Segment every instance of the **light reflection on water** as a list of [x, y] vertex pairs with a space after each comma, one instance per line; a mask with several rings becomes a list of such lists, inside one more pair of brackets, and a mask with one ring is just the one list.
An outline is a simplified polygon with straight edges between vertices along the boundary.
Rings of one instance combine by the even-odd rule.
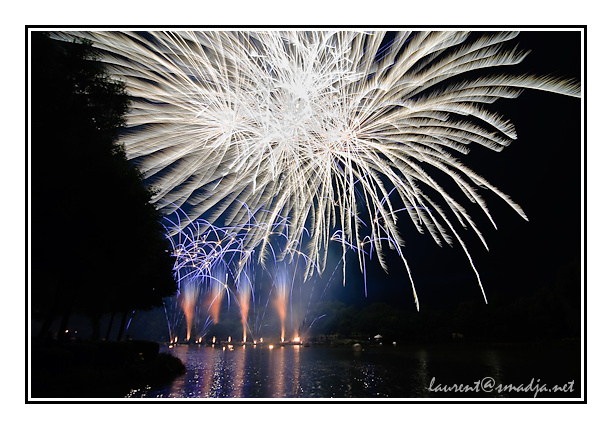
[[504, 392], [450, 394], [430, 392], [429, 388], [434, 376], [437, 384], [471, 384], [485, 377], [491, 377], [498, 383], [528, 383], [532, 377], [541, 378], [542, 382], [562, 384], [575, 379], [575, 393], [564, 397], [579, 396], [579, 383], [580, 357], [573, 348], [536, 349], [527, 347], [501, 348], [489, 347], [471, 348], [451, 344], [442, 346], [372, 347], [357, 352], [350, 347], [310, 347], [290, 346], [270, 348], [258, 345], [237, 346], [232, 350], [219, 347], [179, 346], [167, 351], [181, 359], [188, 371], [168, 386], [133, 390], [128, 397], [169, 398], [406, 398], [451, 397], [464, 398], [483, 397], [487, 398], [513, 396], [523, 398], [532, 398], [534, 394], [510, 395]]

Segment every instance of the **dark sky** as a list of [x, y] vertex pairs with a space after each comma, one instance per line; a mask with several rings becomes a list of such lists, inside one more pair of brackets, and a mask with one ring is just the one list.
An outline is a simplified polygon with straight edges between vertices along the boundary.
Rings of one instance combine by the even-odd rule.
[[[500, 153], [472, 144], [468, 155], [454, 154], [463, 163], [513, 199], [525, 212], [530, 221], [526, 221], [502, 200], [490, 191], [481, 190], [498, 229], [494, 228], [478, 206], [466, 200], [456, 185], [442, 175], [433, 177], [467, 209], [484, 236], [490, 250], [486, 251], [475, 233], [454, 224], [468, 248], [482, 281], [489, 303], [494, 305], [507, 303], [533, 292], [542, 286], [554, 284], [558, 272], [580, 257], [581, 223], [581, 124], [579, 99], [535, 90], [527, 90], [516, 99], [498, 101], [485, 107], [489, 111], [499, 113], [515, 124], [518, 139]], [[430, 309], [449, 309], [464, 301], [484, 302], [475, 274], [460, 245], [438, 247], [430, 236], [419, 234], [408, 217], [404, 216], [399, 223], [406, 246], [403, 251], [411, 269], [422, 311]], [[329, 277], [340, 257], [339, 246], [328, 254], [327, 270], [321, 279], [311, 278], [302, 289], [302, 294], [309, 295], [313, 284], [317, 286], [312, 296], [320, 295], [324, 285], [330, 284], [322, 300], [340, 300], [348, 304], [365, 305], [379, 301], [413, 310], [415, 306], [408, 277], [401, 261], [392, 251], [385, 252], [390, 274], [385, 274], [375, 259], [367, 264], [367, 297], [364, 291], [364, 281], [353, 253], [348, 259], [346, 285], [342, 285], [341, 267], [329, 284]], [[508, 50], [518, 45], [519, 49], [532, 51], [520, 65], [500, 69], [479, 71], [476, 76], [503, 73], [515, 75], [529, 74], [580, 79], [581, 55], [581, 32], [524, 31], [515, 39], [506, 43]]]
[[[472, 144], [469, 155], [457, 155], [462, 162], [508, 195], [523, 208], [530, 221], [525, 221], [502, 200], [490, 192], [482, 192], [499, 230], [494, 229], [477, 206], [468, 202], [464, 205], [479, 227], [490, 247], [487, 253], [473, 232], [465, 230], [462, 236], [468, 245], [474, 262], [479, 272], [490, 303], [516, 299], [554, 281], [558, 271], [581, 256], [581, 123], [579, 99], [529, 89], [516, 99], [499, 101], [487, 107], [514, 122], [519, 138], [499, 153]], [[460, 246], [439, 248], [429, 236], [419, 234], [408, 219], [403, 234], [407, 242], [406, 255], [413, 274], [422, 309], [451, 306], [462, 300], [483, 300], [476, 277]], [[530, 73], [580, 79], [581, 43], [579, 32], [532, 32], [522, 32], [515, 41], [520, 48], [533, 51], [520, 65], [507, 69], [514, 74]], [[407, 275], [396, 257], [391, 264], [390, 275], [385, 275], [374, 262], [368, 265], [368, 299], [363, 296], [363, 281], [360, 277], [351, 278], [346, 287], [336, 285], [328, 296], [359, 304], [382, 300], [395, 305], [414, 307]], [[462, 192], [456, 188], [450, 195], [459, 196]], [[387, 260], [392, 261], [394, 256], [389, 251]]]
[[[455, 154], [467, 166], [504, 192], [523, 208], [529, 219], [525, 221], [509, 206], [491, 192], [481, 191], [499, 230], [494, 228], [477, 206], [461, 199], [486, 239], [490, 252], [486, 251], [473, 232], [464, 230], [461, 235], [467, 244], [491, 304], [496, 305], [512, 301], [554, 281], [560, 269], [580, 257], [581, 222], [581, 135], [580, 100], [555, 94], [529, 90], [516, 99], [499, 101], [487, 107], [490, 111], [500, 113], [515, 125], [519, 138], [500, 153], [475, 145], [467, 155]], [[401, 230], [406, 243], [404, 253], [411, 268], [422, 311], [451, 308], [466, 300], [482, 302], [483, 298], [475, 275], [460, 245], [438, 247], [430, 236], [419, 234], [408, 218], [404, 216]], [[348, 259], [346, 286], [342, 286], [341, 268], [332, 280], [323, 300], [341, 300], [348, 304], [365, 305], [380, 301], [415, 311], [410, 284], [401, 261], [388, 250], [389, 275], [383, 272], [376, 261], [368, 262], [368, 293], [365, 297], [363, 279], [354, 257]], [[531, 54], [519, 65], [503, 71], [517, 75], [528, 73], [580, 79], [581, 44], [579, 32], [524, 32], [506, 46], [532, 50]], [[327, 271], [322, 279], [311, 279], [303, 290], [308, 293], [313, 281], [318, 284], [317, 296], [340, 256], [330, 251]], [[451, 196], [460, 197], [461, 190], [448, 188]]]

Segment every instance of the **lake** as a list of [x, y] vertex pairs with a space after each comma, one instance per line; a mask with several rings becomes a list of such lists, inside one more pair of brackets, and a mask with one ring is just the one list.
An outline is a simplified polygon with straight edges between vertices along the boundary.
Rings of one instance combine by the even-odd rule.
[[497, 398], [509, 398], [519, 400], [580, 398], [581, 384], [581, 354], [579, 341], [529, 344], [495, 344], [465, 343], [409, 345], [370, 345], [359, 351], [350, 346], [276, 346], [272, 349], [265, 345], [235, 345], [232, 349], [215, 346], [184, 345], [164, 350], [181, 359], [187, 368], [187, 372], [168, 385], [135, 389], [127, 396], [133, 398], [346, 398], [354, 399], [389, 398], [403, 399], [422, 398], [492, 399]]

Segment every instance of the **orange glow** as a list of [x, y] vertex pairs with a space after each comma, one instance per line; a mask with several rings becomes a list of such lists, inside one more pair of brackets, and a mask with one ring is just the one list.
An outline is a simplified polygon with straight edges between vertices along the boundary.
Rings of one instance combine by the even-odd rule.
[[186, 338], [188, 342], [191, 336], [191, 332], [194, 316], [196, 302], [199, 294], [198, 289], [191, 284], [187, 284], [184, 288], [179, 298], [180, 302], [180, 306], [183, 311], [185, 315], [186, 323]]
[[191, 311], [186, 311], [185, 314], [187, 329], [186, 340], [188, 341], [190, 340], [192, 321], [193, 323], [193, 312]]
[[249, 291], [245, 282], [242, 283], [246, 285], [245, 287], [241, 284], [242, 287], [238, 295], [241, 314], [241, 318], [243, 330], [243, 337], [242, 341], [246, 343], [247, 337], [247, 321], [249, 309]]
[[271, 344], [270, 343], [269, 348], [270, 350], [274, 348], [275, 347]]
[[286, 291], [284, 285], [277, 288], [277, 295], [274, 304], [277, 309], [279, 316], [281, 327], [281, 336], [280, 341], [283, 342], [285, 341], [285, 321], [286, 317], [287, 297]]
[[227, 275], [222, 268], [218, 268], [211, 279], [209, 293], [207, 300], [207, 305], [209, 314], [215, 325], [219, 322], [219, 315], [224, 293], [226, 293], [227, 283]]
[[299, 336], [297, 336], [292, 340], [295, 342], [299, 342], [301, 341]]
[[216, 325], [219, 321], [219, 316], [221, 304], [222, 294], [221, 289], [217, 292], [213, 291], [209, 297], [207, 304], [208, 304], [209, 312], [211, 318]]

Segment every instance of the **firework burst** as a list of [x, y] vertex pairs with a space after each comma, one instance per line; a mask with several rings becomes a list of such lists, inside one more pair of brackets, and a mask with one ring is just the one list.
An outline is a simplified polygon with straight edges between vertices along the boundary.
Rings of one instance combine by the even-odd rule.
[[165, 214], [183, 210], [187, 219], [205, 218], [208, 224], [221, 223], [238, 231], [254, 219], [258, 226], [242, 243], [245, 252], [260, 248], [259, 261], [264, 261], [270, 237], [283, 230], [287, 245], [276, 257], [305, 248], [308, 259], [305, 276], [324, 269], [331, 239], [341, 243], [345, 253], [355, 249], [363, 266], [366, 254], [375, 256], [384, 268], [383, 248], [385, 241], [399, 254], [407, 270], [417, 306], [418, 302], [397, 223], [398, 212], [405, 210], [420, 233], [429, 233], [439, 245], [457, 240], [474, 268], [474, 264], [456, 226], [472, 229], [486, 247], [486, 241], [464, 207], [432, 177], [431, 168], [448, 176], [471, 202], [476, 203], [493, 222], [477, 187], [494, 192], [524, 218], [523, 210], [505, 194], [458, 161], [453, 153], [467, 154], [469, 144], [478, 144], [499, 152], [517, 137], [512, 124], [483, 107], [501, 98], [515, 98], [525, 89], [536, 89], [580, 97], [579, 83], [548, 77], [495, 75], [462, 78], [465, 73], [520, 63], [527, 53], [503, 47], [518, 34], [512, 31], [478, 36], [467, 32], [375, 32], [332, 31], [190, 32], [104, 32], [70, 33], [91, 40], [111, 73], [124, 81], [135, 102], [127, 118], [129, 132], [123, 139], [128, 157], [137, 164], [150, 183], [159, 189], [154, 201]]

